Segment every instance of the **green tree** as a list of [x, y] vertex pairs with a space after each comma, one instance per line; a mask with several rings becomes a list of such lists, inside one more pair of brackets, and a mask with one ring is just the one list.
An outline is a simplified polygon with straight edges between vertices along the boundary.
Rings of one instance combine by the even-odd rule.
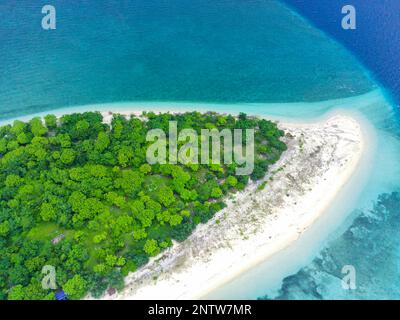
[[75, 151], [71, 149], [64, 149], [62, 153], [61, 154], [60, 160], [65, 164], [67, 165], [72, 163], [75, 159], [76, 155]]
[[5, 221], [1, 223], [0, 224], [0, 236], [3, 236], [4, 237], [9, 233], [10, 229], [10, 225], [9, 221], [5, 220], [7, 221]]
[[175, 198], [173, 192], [170, 188], [166, 186], [162, 186], [158, 191], [158, 199], [160, 203], [166, 207], [168, 207], [175, 202]]
[[232, 176], [228, 176], [227, 180], [226, 178], [226, 183], [229, 185], [227, 186], [234, 187], [236, 186], [238, 182], [236, 178]]
[[51, 221], [55, 220], [56, 216], [56, 209], [49, 203], [44, 202], [41, 206], [40, 216], [42, 217], [43, 221]]
[[48, 129], [55, 129], [57, 126], [57, 118], [56, 116], [52, 114], [49, 114], [44, 117], [45, 121], [45, 124]]
[[37, 117], [35, 118], [34, 118], [29, 122], [31, 127], [31, 131], [34, 136], [42, 136], [48, 132], [48, 130], [43, 124], [41, 119]]
[[78, 274], [72, 278], [67, 281], [63, 286], [63, 288], [69, 299], [76, 300], [80, 299], [85, 295], [87, 288], [87, 281]]
[[175, 214], [170, 216], [169, 223], [171, 226], [175, 226], [181, 224], [182, 220], [182, 216]]
[[141, 173], [146, 174], [150, 173], [152, 170], [151, 166], [148, 164], [143, 164], [139, 169]]
[[156, 240], [152, 239], [148, 239], [145, 244], [144, 247], [144, 251], [150, 256], [156, 256], [160, 251], [160, 249]]
[[220, 188], [216, 187], [212, 189], [211, 193], [211, 197], [216, 198], [220, 198], [223, 194], [222, 190]]
[[17, 136], [23, 132], [24, 132], [25, 128], [26, 128], [26, 124], [24, 122], [17, 120], [16, 119], [13, 123], [12, 128], [11, 126], [10, 132]]
[[95, 143], [95, 149], [99, 151], [99, 152], [103, 152], [109, 145], [110, 144], [110, 140], [108, 134], [105, 132], [102, 131], [98, 133], [98, 135], [97, 139]]
[[30, 142], [30, 138], [29, 137], [25, 132], [20, 132], [22, 133], [18, 134], [17, 138], [17, 142], [22, 145], [28, 144]]
[[22, 185], [23, 181], [23, 180], [19, 175], [13, 174], [11, 174], [7, 176], [5, 182], [5, 186], [10, 188], [13, 187], [17, 187]]
[[25, 290], [23, 286], [21, 285], [17, 285], [13, 287], [12, 287], [8, 295], [8, 299], [11, 300], [24, 300], [25, 298]]

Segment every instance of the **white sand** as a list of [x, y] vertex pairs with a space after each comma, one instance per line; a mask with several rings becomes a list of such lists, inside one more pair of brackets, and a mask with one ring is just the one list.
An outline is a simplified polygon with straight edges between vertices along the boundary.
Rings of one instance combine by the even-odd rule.
[[[258, 184], [250, 184], [245, 190], [234, 195], [227, 201], [228, 207], [219, 212], [207, 224], [199, 225], [190, 237], [182, 243], [175, 243], [173, 247], [154, 258], [145, 266], [125, 278], [126, 286], [123, 292], [111, 296], [105, 295], [102, 299], [196, 299], [204, 296], [291, 244], [330, 206], [336, 195], [349, 179], [355, 170], [365, 151], [365, 141], [359, 123], [349, 116], [336, 115], [329, 119], [313, 124], [303, 124], [283, 123], [279, 126], [291, 135], [284, 137], [289, 147], [277, 164], [272, 167], [264, 180], [269, 182], [263, 190], [257, 191]], [[121, 114], [140, 113], [123, 110], [119, 111], [112, 110]], [[106, 123], [111, 120], [111, 115], [104, 113]]]
[[[362, 158], [367, 159], [370, 144], [358, 121], [340, 111], [330, 118], [313, 123], [281, 123], [280, 127], [294, 136], [285, 138], [289, 147], [277, 164], [271, 167], [266, 179], [274, 177], [262, 191], [256, 191], [257, 185], [251, 184], [245, 190], [233, 196], [227, 201], [228, 207], [221, 211], [205, 225], [199, 225], [190, 237], [182, 243], [175, 245], [155, 258], [147, 265], [126, 277], [126, 287], [123, 292], [112, 296], [106, 295], [102, 299], [194, 299], [203, 297], [292, 244], [330, 207], [341, 188], [350, 180], [358, 165], [364, 164], [367, 160], [360, 162]], [[181, 112], [193, 110], [193, 103], [174, 103], [137, 102], [133, 103], [115, 103], [70, 107], [18, 118], [22, 120], [28, 120], [34, 116], [42, 117], [50, 112], [59, 116], [70, 113], [101, 110], [104, 117], [104, 121], [110, 123], [112, 116], [107, 110], [125, 115], [140, 115], [145, 110], [164, 112], [175, 110]], [[294, 109], [293, 117], [307, 118], [306, 110], [326, 108], [332, 106], [349, 110], [348, 106], [357, 106], [361, 109], [382, 97], [378, 90], [367, 94], [346, 99], [325, 101], [316, 103], [306, 103], [279, 104], [253, 105], [242, 105], [248, 114], [258, 113], [260, 109], [268, 110], [269, 119], [283, 119], [281, 110]], [[231, 108], [227, 105], [196, 104], [198, 111], [217, 110], [231, 113], [238, 108]], [[13, 119], [0, 121], [1, 125], [12, 123]], [[274, 170], [284, 167], [284, 170], [272, 174]]]

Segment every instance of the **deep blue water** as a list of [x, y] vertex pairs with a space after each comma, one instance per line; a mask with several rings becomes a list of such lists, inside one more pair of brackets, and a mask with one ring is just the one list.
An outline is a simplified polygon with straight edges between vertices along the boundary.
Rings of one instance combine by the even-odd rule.
[[[354, 214], [358, 216], [341, 236], [330, 242], [311, 262], [296, 273], [285, 278], [278, 295], [267, 295], [262, 298], [292, 299], [400, 299], [400, 251], [399, 238], [400, 198], [398, 192], [386, 192], [377, 197], [372, 208], [355, 210]], [[309, 21], [349, 49], [371, 72], [376, 80], [380, 82], [388, 91], [394, 102], [394, 108], [398, 108], [400, 100], [400, 23], [400, 2], [396, 0], [368, 1], [364, 0], [354, 0], [350, 1], [336, 0], [323, 1], [317, 0], [284, 0], [288, 4]], [[343, 276], [340, 268], [350, 263], [357, 269], [357, 290], [343, 290], [339, 284]], [[349, 3], [357, 9], [357, 30], [344, 30], [341, 26], [341, 8]], [[398, 112], [395, 121], [399, 121]]]
[[[350, 0], [283, 0], [289, 5], [319, 28], [341, 43], [347, 48], [373, 73], [375, 78], [390, 90], [397, 103], [400, 103], [400, 14], [400, 1], [396, 0]], [[342, 7], [349, 4], [354, 6], [356, 10], [357, 26], [356, 30], [344, 30], [341, 26], [341, 20], [343, 16], [341, 12]]]
[[[215, 105], [216, 110], [244, 111], [263, 115], [273, 114], [297, 118], [315, 118], [339, 107], [360, 112], [370, 122], [376, 132], [378, 145], [371, 169], [366, 173], [368, 184], [345, 212], [354, 218], [306, 263], [284, 276], [279, 291], [271, 295], [261, 272], [252, 278], [257, 287], [248, 296], [254, 299], [267, 293], [269, 298], [400, 298], [398, 279], [400, 243], [398, 232], [399, 198], [396, 191], [400, 191], [400, 138], [399, 119], [391, 105], [376, 93], [359, 100], [339, 100], [349, 97], [357, 96], [378, 88], [370, 74], [381, 83], [396, 100], [399, 96], [399, 1], [351, 0], [358, 10], [358, 27], [356, 31], [343, 31], [340, 26], [342, 0], [286, 0], [325, 34], [275, 0], [150, 0], [120, 1], [113, 0], [83, 1], [51, 0], [57, 11], [57, 31], [43, 31], [40, 26], [42, 0], [23, 1], [3, 0], [0, 4], [0, 120], [75, 105], [113, 102], [158, 101], [192, 101], [195, 108], [196, 102], [233, 103], [231, 107]], [[337, 284], [340, 279], [340, 266], [348, 263], [357, 265], [360, 291], [344, 293]], [[316, 102], [329, 99], [340, 99], [333, 103], [290, 106], [253, 105], [244, 107], [241, 102]], [[236, 287], [238, 296], [243, 287]], [[345, 50], [334, 38], [350, 50]], [[292, 258], [298, 260], [299, 251]]]

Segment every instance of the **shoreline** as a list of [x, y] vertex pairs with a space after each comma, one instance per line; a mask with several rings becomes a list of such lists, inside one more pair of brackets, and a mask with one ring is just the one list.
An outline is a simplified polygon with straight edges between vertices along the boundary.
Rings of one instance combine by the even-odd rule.
[[343, 111], [348, 114], [349, 106], [357, 106], [356, 109], [360, 109], [374, 102], [384, 100], [384, 94], [383, 89], [378, 88], [361, 95], [329, 100], [324, 100], [317, 102], [281, 102], [251, 103], [211, 103], [183, 101], [176, 102], [172, 101], [161, 102], [155, 101], [128, 101], [99, 103], [62, 107], [42, 112], [38, 112], [0, 120], [0, 125], [5, 125], [11, 123], [15, 120], [27, 121], [34, 117], [43, 117], [48, 114], [53, 114], [59, 117], [63, 115], [91, 111], [97, 111], [104, 113], [111, 111], [115, 113], [119, 112], [126, 113], [141, 113], [142, 111], [165, 112], [182, 112], [193, 111], [206, 112], [212, 110], [221, 113], [229, 113], [233, 115], [238, 114], [237, 108], [245, 110], [248, 115], [256, 115], [262, 117], [266, 117], [270, 120], [301, 123], [312, 123], [326, 118], [326, 113], [330, 113], [332, 109]]
[[[327, 119], [314, 123], [279, 123], [280, 127], [294, 136], [293, 141], [288, 140], [289, 148], [275, 166], [271, 167], [269, 173], [263, 181], [269, 181], [264, 190], [256, 192], [259, 184], [251, 183], [246, 189], [227, 201], [227, 207], [216, 214], [208, 223], [198, 226], [190, 237], [182, 243], [175, 243], [173, 247], [162, 253], [137, 271], [128, 275], [125, 279], [126, 286], [123, 291], [113, 296], [104, 295], [102, 299], [201, 299], [218, 289], [292, 244], [328, 209], [341, 189], [350, 179], [365, 152], [366, 143], [359, 123], [349, 116], [336, 114]], [[321, 148], [320, 156], [308, 163], [311, 155]], [[125, 115], [140, 112], [134, 111], [112, 110]], [[308, 168], [314, 172], [308, 172], [308, 176], [295, 176]], [[274, 174], [274, 179], [270, 182], [271, 171], [278, 170], [284, 166], [286, 168]], [[249, 219], [249, 215], [257, 220], [261, 216], [261, 222], [253, 223]], [[238, 230], [238, 225], [250, 228], [246, 231]], [[108, 112], [102, 112], [103, 116], [110, 116]], [[105, 117], [105, 123], [110, 120]]]
[[[217, 258], [213, 257], [207, 259], [214, 261], [211, 267], [206, 263], [201, 264], [196, 259], [192, 260], [191, 270], [174, 277], [163, 277], [163, 272], [174, 263], [173, 258], [180, 260], [183, 252], [184, 259], [188, 253], [183, 244], [176, 244], [158, 257], [152, 258], [150, 263], [125, 278], [126, 286], [123, 291], [112, 296], [105, 295], [101, 299], [197, 299], [206, 298], [211, 293], [229, 283], [249, 270], [264, 262], [277, 253], [293, 244], [330, 206], [334, 201], [342, 186], [346, 184], [352, 176], [365, 150], [365, 140], [359, 122], [353, 119], [353, 115], [357, 117], [357, 113], [339, 108], [349, 103], [347, 99], [337, 106], [333, 101], [326, 101], [319, 103], [325, 106], [330, 105], [334, 106], [334, 112], [329, 110], [318, 117], [312, 117], [293, 122], [292, 117], [284, 118], [285, 122], [278, 122], [279, 126], [287, 132], [307, 130], [322, 130], [319, 139], [326, 134], [323, 128], [323, 124], [327, 124], [334, 119], [346, 123], [342, 138], [345, 142], [346, 130], [358, 140], [359, 151], [351, 153], [350, 163], [345, 166], [345, 170], [340, 173], [336, 171], [328, 173], [327, 183], [320, 182], [313, 185], [320, 188], [325, 185], [325, 198], [319, 199], [309, 195], [300, 197], [304, 203], [303, 207], [314, 208], [313, 214], [303, 213], [298, 221], [288, 223], [288, 209], [282, 211], [286, 214], [285, 219], [274, 224], [281, 229], [290, 230], [291, 234], [275, 234], [279, 239], [272, 239], [274, 243], [268, 245], [259, 238], [250, 245], [244, 246], [243, 239], [234, 244], [234, 239], [227, 240], [232, 243], [227, 247], [237, 247], [242, 249], [241, 253], [232, 254], [232, 250], [225, 247], [222, 251], [214, 250], [217, 254]], [[166, 110], [152, 106], [152, 103], [148, 103], [149, 107], [145, 109], [143, 105], [137, 104], [138, 109], [124, 108], [115, 103], [114, 108], [104, 111], [104, 107], [99, 108], [104, 118], [104, 122], [109, 122], [111, 118], [110, 112], [124, 115], [133, 114], [139, 115], [143, 111], [151, 110], [156, 113], [168, 111], [172, 113], [189, 111], [188, 106], [181, 109], [175, 108]], [[227, 208], [217, 213], [206, 225], [199, 225], [187, 241], [192, 241], [200, 232], [205, 232], [208, 227], [222, 217]], [[243, 193], [238, 195], [242, 200], [247, 197], [246, 206], [258, 196], [251, 195], [258, 186], [252, 183]], [[76, 112], [93, 111], [88, 105], [86, 110], [83, 106], [78, 109], [70, 109], [66, 113], [64, 109], [54, 110], [53, 114], [59, 115]], [[288, 150], [271, 170], [276, 168], [287, 160]], [[261, 112], [257, 116], [275, 120], [281, 119], [280, 115], [267, 116]], [[335, 132], [336, 136], [342, 127], [331, 123], [328, 127]], [[364, 97], [354, 97], [355, 101], [361, 102], [370, 95], [379, 97], [375, 91]], [[245, 263], [233, 263], [230, 257], [241, 257]], [[214, 111], [221, 113], [237, 113], [219, 109]], [[210, 269], [213, 275], [207, 278], [198, 275], [210, 273]], [[155, 275], [153, 270], [148, 269], [158, 265]], [[157, 286], [154, 284], [153, 277], [158, 277]], [[202, 249], [197, 247], [194, 251], [204, 251], [204, 244]], [[262, 252], [255, 252], [255, 248], [261, 248]], [[232, 204], [229, 200], [228, 209], [232, 209]], [[252, 111], [245, 110], [249, 115], [253, 115]], [[311, 148], [315, 147], [314, 142], [310, 143]], [[193, 249], [190, 249], [189, 255], [193, 255]], [[25, 118], [31, 118], [36, 115], [30, 115]], [[205, 107], [210, 105], [204, 104], [199, 104]], [[198, 111], [203, 112], [203, 108], [199, 108]], [[246, 251], [253, 252], [249, 256]], [[143, 283], [138, 286], [138, 280]], [[218, 272], [221, 268], [225, 271]], [[274, 181], [280, 181], [279, 177]], [[176, 269], [182, 269], [179, 265]], [[41, 115], [52, 113], [46, 112]], [[11, 122], [14, 118], [6, 121]], [[98, 109], [94, 106], [94, 110]], [[334, 183], [330, 183], [331, 179]]]

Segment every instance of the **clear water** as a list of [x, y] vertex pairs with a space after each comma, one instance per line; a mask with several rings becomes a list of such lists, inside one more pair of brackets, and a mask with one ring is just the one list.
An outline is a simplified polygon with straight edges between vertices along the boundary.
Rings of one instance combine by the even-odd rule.
[[[392, 95], [400, 102], [400, 69], [399, 65], [400, 59], [400, 37], [398, 31], [400, 27], [400, 2], [397, 0], [383, 0], [379, 1], [369, 0], [282, 0], [309, 20], [314, 25], [321, 29], [343, 45], [356, 55], [358, 59], [372, 71], [376, 79], [391, 91]], [[358, 27], [354, 30], [344, 30], [341, 26], [341, 20], [343, 16], [341, 13], [342, 7], [349, 4], [353, 5], [356, 10]]]
[[57, 30], [44, 32], [41, 28], [41, 7], [44, 3], [38, 0], [20, 1], [3, 0], [0, 4], [0, 55], [1, 59], [0, 80], [0, 117], [8, 117], [68, 106], [121, 101], [189, 101], [216, 102], [317, 101], [364, 93], [374, 86], [354, 59], [332, 41], [327, 40], [321, 33], [304, 24], [295, 16], [274, 1], [192, 0], [145, 0], [123, 1], [112, 0], [82, 1], [75, 3], [59, 0], [52, 1], [57, 10]]
[[[327, 299], [358, 298], [362, 299], [381, 298], [399, 299], [400, 295], [398, 277], [399, 269], [392, 266], [400, 263], [398, 255], [400, 247], [398, 235], [398, 216], [400, 212], [400, 197], [392, 192], [399, 192], [400, 170], [399, 158], [400, 150], [400, 130], [392, 107], [386, 101], [381, 92], [376, 91], [365, 95], [351, 98], [317, 103], [313, 105], [307, 104], [314, 111], [300, 112], [307, 106], [302, 104], [281, 106], [281, 116], [291, 119], [298, 119], [299, 114], [303, 120], [319, 119], [323, 113], [325, 117], [334, 112], [347, 112], [360, 120], [365, 128], [369, 150], [362, 160], [361, 164], [349, 182], [345, 185], [329, 210], [290, 247], [280, 252], [261, 264], [212, 293], [207, 298], [253, 299], [257, 298], [296, 299]], [[342, 290], [341, 281], [344, 275], [340, 272], [345, 265], [353, 265], [356, 269], [358, 290]], [[279, 110], [273, 105], [272, 114], [279, 118]], [[380, 198], [390, 196], [390, 200], [379, 202]], [[366, 228], [364, 220], [371, 220]], [[286, 112], [289, 107], [293, 112]], [[350, 237], [354, 233], [357, 237]]]
[[[278, 1], [233, 1], [167, 0], [103, 1], [75, 3], [59, 0], [52, 1], [57, 9], [58, 22], [56, 31], [43, 31], [40, 26], [42, 1], [17, 2], [5, 0], [0, 5], [0, 119], [4, 120], [58, 109], [58, 113], [82, 110], [78, 106], [92, 104], [94, 109], [107, 109], [110, 103], [118, 103], [122, 108], [207, 109], [263, 115], [307, 121], [324, 117], [329, 113], [345, 110], [362, 119], [370, 137], [370, 151], [363, 164], [327, 214], [312, 227], [294, 246], [248, 272], [210, 296], [224, 298], [256, 298], [267, 295], [271, 298], [345, 298], [399, 297], [397, 280], [400, 242], [397, 231], [400, 202], [398, 196], [389, 194], [400, 189], [400, 139], [399, 118], [386, 93], [375, 83], [352, 55], [331, 39]], [[357, 269], [359, 289], [354, 292], [343, 291], [340, 286], [340, 269], [342, 264], [354, 264]]]

